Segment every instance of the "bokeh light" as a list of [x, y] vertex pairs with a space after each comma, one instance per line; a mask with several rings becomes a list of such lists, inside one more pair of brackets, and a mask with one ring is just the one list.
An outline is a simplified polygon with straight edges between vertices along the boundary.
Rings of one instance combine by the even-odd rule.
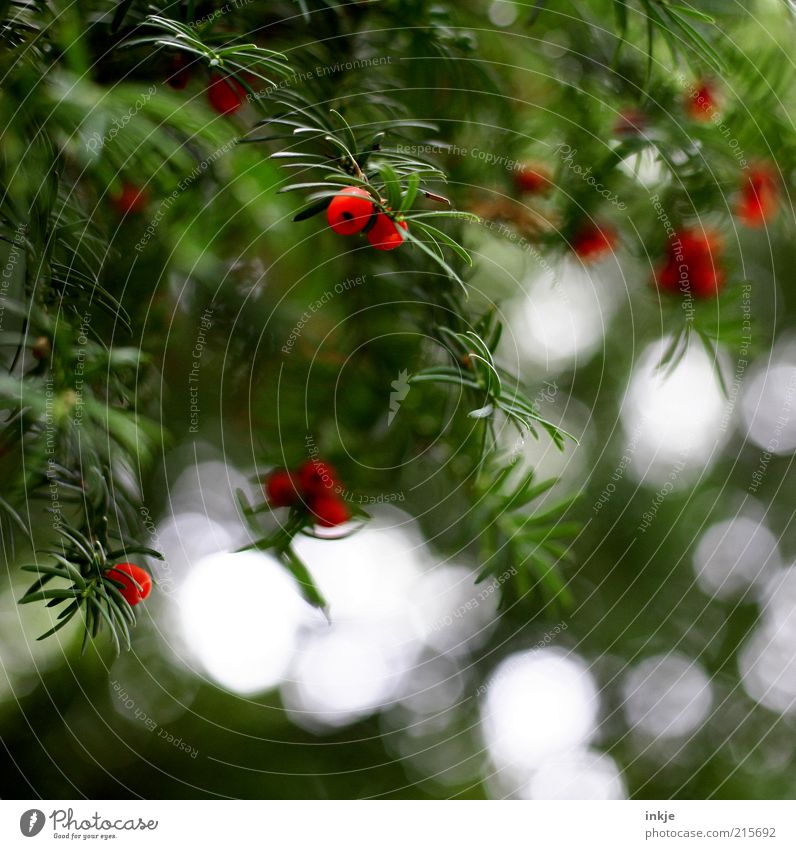
[[762, 449], [776, 455], [786, 455], [796, 450], [796, 412], [794, 408], [796, 401], [796, 362], [783, 359], [757, 371], [752, 375], [745, 386], [741, 401], [742, 415], [749, 439]]
[[729, 598], [763, 580], [767, 574], [781, 565], [776, 536], [761, 522], [747, 516], [740, 516], [714, 524], [708, 528], [700, 538], [694, 554], [694, 568], [698, 582], [705, 592], [723, 598]]
[[208, 675], [221, 686], [240, 694], [253, 694], [269, 689], [281, 681], [291, 661], [301, 627], [307, 625], [319, 617], [300, 597], [292, 580], [272, 557], [255, 552], [225, 553], [210, 554], [196, 562], [179, 589], [178, 598], [179, 610], [185, 642]]
[[511, 655], [500, 663], [486, 684], [487, 689], [481, 707], [483, 735], [500, 782], [511, 789], [526, 784], [533, 771], [553, 756], [586, 746], [596, 733], [599, 702], [596, 684], [586, 664], [576, 655], [568, 654], [557, 648], [544, 648]]
[[328, 602], [333, 625], [306, 633], [299, 646], [289, 680], [282, 687], [283, 698], [295, 723], [317, 730], [338, 727], [387, 706], [422, 689], [422, 671], [435, 655], [463, 656], [487, 639], [494, 614], [496, 594], [478, 601], [472, 587], [473, 571], [463, 567], [436, 563], [412, 520], [399, 510], [376, 510], [374, 519], [362, 532], [333, 542], [302, 538], [295, 548], [309, 568]]
[[777, 629], [772, 622], [765, 622], [753, 634], [744, 646], [740, 654], [738, 664], [743, 686], [750, 697], [769, 709], [778, 713], [793, 713], [796, 708], [796, 644], [791, 633]]
[[726, 402], [715, 370], [716, 366], [700, 345], [690, 345], [681, 360], [669, 371], [658, 366], [670, 340], [663, 339], [646, 347], [632, 375], [621, 412], [625, 432], [634, 445], [631, 467], [638, 478], [648, 485], [657, 485], [665, 480], [675, 489], [690, 485], [718, 455], [728, 435], [721, 428]]
[[[510, 317], [510, 344], [517, 347], [521, 357], [528, 362], [544, 366], [547, 374], [555, 374], [578, 363], [584, 364], [599, 347], [618, 305], [616, 281], [609, 279], [606, 271], [601, 268], [586, 267], [573, 259], [565, 258], [554, 267], [546, 267], [541, 275], [530, 277], [522, 282], [527, 295], [514, 304], [508, 312]], [[508, 347], [508, 335], [503, 345]]]
[[713, 700], [711, 682], [704, 670], [694, 661], [677, 653], [649, 657], [631, 669], [624, 678], [623, 685], [624, 707], [628, 722], [631, 727], [653, 738], [678, 738], [692, 733], [701, 726], [708, 716]]
[[516, 3], [511, 0], [493, 0], [489, 7], [488, 15], [491, 22], [497, 26], [507, 27], [514, 23], [517, 17], [519, 11]]
[[790, 566], [772, 574], [761, 591], [762, 611], [760, 623], [743, 647], [739, 657], [738, 664], [743, 686], [750, 697], [771, 710], [790, 715], [796, 710], [796, 567]]
[[520, 795], [525, 798], [541, 800], [614, 800], [626, 798], [626, 791], [621, 774], [614, 760], [609, 755], [586, 749], [577, 749], [549, 758], [537, 769]]

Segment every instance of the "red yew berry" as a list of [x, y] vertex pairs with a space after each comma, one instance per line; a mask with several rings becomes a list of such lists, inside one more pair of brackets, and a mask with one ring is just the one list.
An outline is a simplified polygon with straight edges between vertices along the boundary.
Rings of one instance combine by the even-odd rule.
[[111, 201], [117, 212], [121, 215], [140, 213], [145, 209], [148, 203], [148, 192], [144, 189], [136, 186], [128, 182], [124, 182], [120, 193], [112, 197]]
[[276, 470], [268, 475], [264, 483], [264, 492], [267, 500], [272, 507], [287, 507], [295, 505], [299, 500], [299, 496], [292, 474], [286, 470]]
[[688, 92], [686, 99], [686, 108], [691, 118], [698, 121], [706, 121], [710, 120], [712, 114], [718, 107], [718, 99], [715, 87], [710, 81], [702, 81], [695, 87]]
[[312, 513], [316, 519], [316, 523], [322, 527], [333, 527], [346, 523], [351, 517], [350, 510], [344, 501], [338, 497], [332, 494], [322, 494], [314, 497], [311, 502], [310, 507]]
[[246, 100], [246, 89], [234, 78], [213, 74], [207, 90], [208, 101], [214, 110], [223, 115], [228, 115], [237, 112]]
[[601, 259], [608, 253], [612, 251], [617, 239], [616, 231], [610, 226], [603, 224], [586, 223], [577, 230], [571, 241], [571, 248], [579, 258], [585, 262], [595, 262]]
[[614, 127], [615, 135], [628, 137], [641, 135], [646, 128], [647, 119], [645, 113], [639, 109], [629, 108], [621, 111]]
[[368, 240], [375, 249], [385, 251], [390, 251], [400, 246], [404, 240], [398, 228], [409, 230], [406, 221], [395, 221], [387, 215], [383, 213], [378, 213], [372, 227], [367, 233]]
[[272, 507], [302, 507], [304, 514], [321, 527], [333, 527], [347, 522], [351, 517], [351, 513], [346, 503], [337, 493], [338, 481], [335, 470], [326, 462], [318, 459], [309, 459], [293, 473], [284, 469], [275, 470], [267, 476], [264, 482], [264, 489], [267, 500]]
[[36, 339], [32, 347], [32, 355], [38, 362], [49, 358], [52, 352], [52, 348], [50, 340], [47, 336], [39, 336]]
[[106, 577], [122, 585], [119, 590], [128, 603], [133, 606], [147, 598], [151, 591], [152, 585], [152, 580], [148, 572], [135, 564], [127, 563], [120, 563], [105, 572]]
[[758, 228], [763, 226], [776, 215], [777, 208], [778, 190], [773, 171], [767, 166], [756, 166], [750, 169], [742, 185], [740, 197], [737, 204], [736, 211], [738, 217], [742, 223], [751, 228]]
[[302, 495], [310, 502], [315, 496], [328, 494], [337, 484], [337, 476], [335, 470], [327, 462], [312, 459], [305, 462], [300, 468], [298, 474], [298, 480]]
[[530, 195], [546, 195], [550, 190], [552, 185], [550, 172], [543, 166], [537, 165], [525, 164], [515, 171], [514, 176], [514, 183], [517, 190]]
[[168, 86], [176, 90], [181, 90], [185, 89], [191, 77], [190, 62], [187, 56], [183, 53], [176, 53], [171, 56], [169, 64], [170, 69], [170, 73], [167, 79]]
[[364, 189], [352, 186], [342, 190], [339, 194], [334, 197], [327, 208], [327, 221], [332, 230], [339, 235], [353, 235], [364, 229], [376, 211], [371, 195]]
[[672, 239], [668, 247], [666, 262], [656, 275], [656, 282], [660, 288], [670, 292], [679, 292], [701, 298], [716, 296], [724, 285], [725, 273], [718, 263], [722, 249], [721, 237], [713, 231], [693, 228], [683, 230]]

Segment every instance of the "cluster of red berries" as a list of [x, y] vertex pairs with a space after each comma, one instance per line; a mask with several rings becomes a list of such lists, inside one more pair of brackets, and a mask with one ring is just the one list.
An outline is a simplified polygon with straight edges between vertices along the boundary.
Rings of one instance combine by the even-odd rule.
[[352, 186], [345, 188], [332, 199], [327, 209], [327, 223], [336, 234], [347, 236], [364, 231], [371, 246], [378, 250], [387, 251], [392, 250], [400, 246], [404, 240], [399, 228], [409, 230], [406, 221], [394, 218], [378, 210], [369, 192], [359, 187]]
[[243, 85], [236, 78], [213, 74], [207, 90], [208, 102], [215, 111], [222, 115], [231, 115], [238, 111], [246, 101], [247, 93]]
[[[571, 250], [584, 262], [591, 263], [599, 261], [613, 250], [618, 240], [617, 231], [609, 224], [588, 222], [581, 225], [574, 233], [570, 241]], [[549, 170], [543, 165], [535, 163], [525, 163], [514, 171], [513, 177], [515, 188], [520, 193], [530, 196], [546, 196], [553, 187], [553, 179]]]
[[719, 96], [713, 83], [707, 80], [703, 80], [687, 93], [685, 107], [690, 117], [694, 120], [703, 122], [711, 120], [713, 113], [719, 108]]
[[[210, 106], [221, 115], [230, 115], [238, 111], [246, 101], [247, 92], [244, 86], [234, 77], [221, 74], [216, 72], [211, 75], [206, 94]], [[170, 74], [167, 79], [168, 86], [176, 90], [182, 90], [186, 88], [192, 76], [192, 62], [184, 53], [176, 53], [171, 57], [169, 65]]]
[[139, 187], [129, 182], [124, 182], [119, 193], [115, 195], [111, 196], [111, 202], [117, 213], [121, 216], [140, 213], [145, 209], [149, 201], [149, 196], [147, 190]]
[[[246, 101], [247, 91], [235, 78], [213, 73], [207, 90], [207, 98], [211, 107], [220, 114], [229, 115], [238, 111]], [[149, 203], [149, 195], [147, 191], [129, 182], [124, 182], [119, 193], [111, 197], [111, 203], [118, 214], [122, 216], [141, 213]], [[191, 76], [191, 65], [185, 54], [177, 53], [172, 58], [170, 64], [171, 73], [167, 81], [174, 90], [182, 90], [187, 86]]]
[[[778, 198], [777, 183], [772, 169], [766, 165], [758, 165], [749, 169], [741, 186], [739, 199], [736, 206], [736, 214], [741, 222], [748, 227], [758, 228], [763, 226], [776, 215]], [[687, 94], [686, 108], [691, 118], [698, 121], [709, 121], [720, 106], [720, 99], [716, 86], [710, 81], [703, 80]]]
[[[701, 122], [708, 122], [720, 107], [720, 97], [716, 86], [712, 81], [703, 79], [698, 81], [684, 94], [684, 108], [689, 117], [693, 120]], [[614, 126], [614, 133], [618, 136], [639, 136], [646, 130], [648, 116], [644, 111], [635, 107], [629, 107], [620, 111], [618, 118]]]
[[612, 226], [602, 223], [587, 222], [579, 227], [571, 238], [571, 247], [574, 252], [583, 262], [590, 263], [597, 262], [613, 251], [618, 239], [618, 234]]
[[647, 125], [647, 117], [645, 112], [635, 107], [629, 107], [620, 111], [619, 115], [614, 126], [614, 132], [617, 136], [626, 137], [640, 136], [645, 132]]
[[776, 179], [772, 168], [766, 165], [758, 165], [749, 169], [742, 183], [739, 197], [736, 207], [736, 213], [741, 222], [750, 228], [761, 228], [776, 215], [778, 203], [778, 189]]
[[723, 248], [721, 237], [715, 231], [696, 228], [681, 230], [670, 242], [665, 263], [656, 275], [656, 282], [661, 289], [671, 292], [677, 292], [699, 298], [716, 296], [724, 285], [725, 275], [720, 265], [720, 259]]
[[122, 585], [119, 590], [122, 595], [132, 607], [149, 597], [152, 587], [152, 580], [148, 572], [142, 568], [132, 563], [120, 563], [105, 572], [105, 576], [115, 582]]
[[339, 496], [340, 485], [335, 472], [331, 466], [323, 461], [310, 459], [303, 464], [295, 471], [280, 469], [271, 472], [264, 481], [264, 490], [267, 501], [273, 507], [292, 507], [306, 510], [320, 527], [335, 527], [348, 521], [351, 517], [350, 511], [344, 500]]
[[548, 194], [552, 186], [552, 176], [547, 168], [543, 165], [535, 163], [525, 163], [514, 171], [514, 180], [515, 188], [520, 192], [527, 195], [536, 196], [542, 196]]
[[[713, 230], [700, 228], [687, 228], [677, 233], [669, 242], [665, 262], [655, 276], [656, 284], [663, 290], [685, 294], [698, 298], [716, 297], [724, 286], [726, 276], [721, 264], [723, 241], [720, 235]], [[736, 207], [736, 213], [741, 222], [749, 227], [758, 228], [764, 225], [776, 215], [778, 203], [778, 187], [773, 171], [768, 166], [760, 165], [749, 169], [742, 184]]]

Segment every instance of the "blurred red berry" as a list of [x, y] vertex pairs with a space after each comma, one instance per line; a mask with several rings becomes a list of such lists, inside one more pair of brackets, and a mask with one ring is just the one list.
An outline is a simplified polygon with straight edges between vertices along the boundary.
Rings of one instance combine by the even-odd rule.
[[621, 111], [615, 125], [614, 130], [615, 134], [621, 136], [635, 136], [640, 135], [645, 131], [647, 121], [646, 114], [641, 110], [633, 108], [629, 108]]
[[404, 241], [398, 228], [409, 230], [406, 221], [395, 221], [387, 215], [383, 213], [378, 213], [372, 227], [367, 233], [367, 237], [369, 242], [376, 250], [389, 251], [399, 247]]
[[169, 65], [170, 73], [167, 79], [167, 84], [172, 88], [176, 90], [181, 90], [185, 89], [191, 77], [190, 62], [187, 56], [183, 53], [175, 53], [170, 58]]
[[718, 107], [718, 98], [715, 86], [711, 82], [703, 81], [688, 92], [686, 99], [686, 108], [691, 118], [698, 121], [706, 121], [710, 120], [712, 114]]
[[371, 196], [365, 189], [353, 186], [344, 189], [333, 198], [327, 209], [327, 221], [332, 230], [340, 235], [352, 235], [361, 231], [367, 225], [376, 209]]
[[778, 193], [777, 184], [772, 169], [767, 166], [755, 166], [749, 170], [744, 179], [736, 209], [737, 216], [744, 225], [753, 228], [759, 228], [775, 217], [777, 211]]
[[152, 580], [148, 572], [142, 568], [132, 563], [120, 563], [105, 572], [105, 576], [122, 585], [119, 590], [128, 603], [133, 606], [147, 598], [151, 591], [152, 585]]
[[124, 182], [121, 191], [118, 195], [112, 196], [111, 201], [117, 212], [121, 215], [141, 213], [146, 207], [149, 199], [147, 191], [128, 182]]
[[311, 499], [310, 508], [316, 520], [316, 523], [322, 527], [334, 527], [342, 524], [348, 521], [351, 517], [350, 510], [344, 501], [338, 497], [332, 494], [320, 494]]
[[208, 101], [214, 110], [223, 115], [235, 114], [245, 102], [247, 93], [245, 88], [234, 77], [224, 77], [214, 73], [207, 91]]
[[32, 356], [38, 361], [44, 360], [48, 358], [52, 352], [52, 346], [49, 338], [45, 336], [39, 336], [36, 339], [32, 347]]
[[295, 505], [299, 500], [299, 495], [292, 475], [286, 470], [276, 470], [268, 475], [264, 483], [264, 492], [267, 500], [272, 507], [286, 507]]
[[311, 459], [305, 462], [300, 468], [298, 474], [298, 480], [302, 495], [309, 501], [315, 496], [327, 494], [338, 484], [337, 476], [334, 468], [324, 461]]
[[550, 190], [552, 185], [550, 172], [543, 166], [537, 165], [525, 164], [514, 172], [514, 183], [517, 190], [526, 194], [533, 195], [546, 195]]
[[678, 292], [700, 298], [715, 296], [719, 293], [724, 283], [725, 275], [719, 261], [723, 247], [721, 237], [713, 231], [694, 228], [681, 231], [671, 240], [667, 250], [667, 260], [656, 276], [656, 282], [660, 288], [670, 292]]
[[579, 258], [585, 262], [596, 262], [612, 251], [617, 241], [617, 233], [612, 227], [602, 224], [587, 223], [581, 226], [572, 238], [571, 245], [572, 249]]

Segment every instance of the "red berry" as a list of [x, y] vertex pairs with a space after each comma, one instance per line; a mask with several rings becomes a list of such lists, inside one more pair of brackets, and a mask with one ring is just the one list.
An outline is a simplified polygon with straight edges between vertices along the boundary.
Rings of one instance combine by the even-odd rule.
[[778, 190], [773, 172], [768, 166], [762, 165], [750, 169], [741, 189], [741, 194], [736, 209], [737, 214], [742, 223], [749, 227], [760, 228], [776, 215]]
[[170, 73], [167, 79], [168, 86], [176, 90], [181, 90], [186, 87], [190, 79], [191, 74], [190, 67], [190, 62], [187, 56], [183, 53], [176, 53], [171, 56], [170, 61]]
[[332, 494], [322, 494], [316, 496], [311, 500], [310, 507], [312, 513], [316, 519], [316, 523], [322, 527], [334, 527], [342, 524], [346, 522], [350, 519], [351, 515], [347, 505], [343, 500]]
[[277, 470], [268, 475], [264, 483], [264, 489], [265, 495], [269, 503], [273, 507], [286, 507], [295, 505], [299, 499], [299, 495], [294, 482], [293, 477], [287, 470]]
[[38, 336], [32, 347], [32, 356], [39, 361], [43, 360], [49, 357], [52, 351], [51, 343], [48, 337], [44, 336]]
[[329, 464], [322, 460], [307, 460], [300, 468], [298, 475], [299, 486], [303, 495], [309, 502], [316, 496], [328, 494], [338, 483], [336, 472]]
[[515, 171], [514, 178], [515, 187], [521, 192], [532, 195], [543, 195], [548, 193], [551, 187], [551, 177], [549, 171], [544, 166], [525, 164]]
[[373, 247], [378, 250], [389, 251], [399, 247], [404, 241], [399, 231], [398, 227], [408, 231], [408, 226], [406, 221], [395, 221], [387, 215], [383, 213], [378, 213], [372, 227], [367, 233], [368, 240]]
[[327, 209], [327, 221], [332, 230], [340, 235], [352, 235], [363, 230], [370, 220], [376, 209], [371, 196], [365, 189], [353, 186], [344, 189], [333, 198]]
[[152, 587], [152, 580], [148, 572], [135, 564], [127, 563], [121, 563], [106, 571], [105, 576], [122, 585], [119, 590], [130, 605], [134, 606], [148, 597]]
[[242, 106], [246, 99], [246, 90], [234, 77], [224, 77], [216, 74], [211, 78], [211, 82], [207, 90], [207, 94], [210, 105], [219, 113], [223, 115], [233, 114]]
[[614, 127], [615, 134], [621, 136], [634, 136], [641, 135], [644, 131], [646, 127], [646, 115], [643, 111], [631, 107], [621, 111]]
[[702, 81], [698, 86], [688, 92], [686, 103], [686, 108], [691, 118], [698, 121], [705, 121], [710, 120], [712, 114], [718, 107], [718, 100], [716, 91], [714, 85], [707, 81]]
[[717, 295], [723, 286], [725, 275], [718, 262], [722, 249], [722, 242], [720, 236], [712, 231], [700, 229], [686, 229], [677, 234], [671, 241], [668, 248], [666, 262], [656, 276], [656, 282], [660, 288], [670, 292], [688, 293], [695, 297], [705, 298]]
[[120, 215], [133, 214], [138, 213], [144, 210], [148, 203], [148, 192], [144, 189], [136, 186], [128, 182], [124, 182], [120, 193], [111, 198], [114, 207]]
[[588, 223], [581, 226], [572, 238], [571, 246], [576, 255], [585, 262], [596, 262], [606, 254], [612, 251], [617, 239], [616, 231], [611, 226]]

